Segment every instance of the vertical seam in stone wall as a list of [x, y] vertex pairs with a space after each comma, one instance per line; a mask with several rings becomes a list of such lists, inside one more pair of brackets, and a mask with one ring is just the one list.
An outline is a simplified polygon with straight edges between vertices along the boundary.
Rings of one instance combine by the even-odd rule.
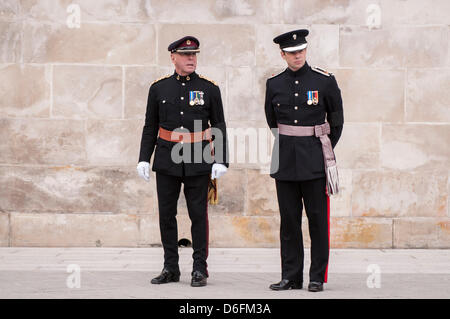
[[122, 65], [122, 119], [125, 119], [125, 78], [126, 74], [125, 67], [126, 66]]
[[244, 169], [244, 186], [245, 184], [244, 191], [244, 203], [243, 216], [250, 215], [248, 211], [248, 174], [248, 169]]
[[11, 247], [11, 216], [10, 218], [11, 213], [9, 211], [8, 214], [8, 247]]
[[392, 233], [391, 238], [392, 236], [391, 241], [392, 241], [391, 244], [391, 248], [396, 248], [395, 245], [395, 218], [393, 218], [391, 219], [392, 225]]

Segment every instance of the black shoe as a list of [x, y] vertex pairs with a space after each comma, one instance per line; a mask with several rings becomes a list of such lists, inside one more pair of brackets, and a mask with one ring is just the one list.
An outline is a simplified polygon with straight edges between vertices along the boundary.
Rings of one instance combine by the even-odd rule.
[[312, 281], [314, 282], [310, 282], [308, 286], [308, 291], [315, 292], [323, 291], [323, 283], [321, 282], [316, 282]]
[[199, 287], [206, 286], [207, 284], [207, 276], [201, 272], [199, 271], [193, 271], [192, 274], [191, 286], [194, 287]]
[[180, 277], [180, 275], [179, 273], [175, 273], [165, 268], [164, 268], [159, 276], [156, 277], [151, 280], [151, 283], [154, 284], [163, 284], [173, 282], [178, 282]]
[[273, 284], [269, 286], [270, 289], [275, 290], [279, 290], [298, 289], [302, 289], [302, 282], [297, 282], [292, 280], [282, 279], [279, 283]]

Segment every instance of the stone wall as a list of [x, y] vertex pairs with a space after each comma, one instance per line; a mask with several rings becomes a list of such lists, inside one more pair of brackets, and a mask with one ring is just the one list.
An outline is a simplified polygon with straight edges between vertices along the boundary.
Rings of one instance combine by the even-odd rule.
[[[342, 138], [336, 149], [342, 185], [341, 195], [331, 199], [331, 244], [338, 248], [450, 248], [449, 182], [450, 136], [450, 89], [449, 24], [450, 0], [339, 0], [335, 1], [255, 0], [101, 0], [0, 0], [0, 246], [115, 246], [146, 247], [160, 244], [154, 174], [149, 184], [138, 178], [136, 168], [149, 84], [155, 79], [173, 71], [166, 48], [175, 39], [188, 34], [197, 36], [201, 42], [198, 72], [220, 83], [228, 128], [266, 127], [263, 106], [266, 78], [286, 67], [271, 39], [282, 32], [305, 27], [310, 29], [308, 61], [334, 72], [343, 94], [346, 121]], [[279, 220], [274, 183], [258, 163], [232, 163], [230, 170], [219, 182], [220, 204], [209, 208], [210, 247], [278, 247]], [[186, 205], [181, 195], [179, 215], [179, 236], [190, 238]], [[308, 242], [307, 221], [304, 217], [305, 242]]]

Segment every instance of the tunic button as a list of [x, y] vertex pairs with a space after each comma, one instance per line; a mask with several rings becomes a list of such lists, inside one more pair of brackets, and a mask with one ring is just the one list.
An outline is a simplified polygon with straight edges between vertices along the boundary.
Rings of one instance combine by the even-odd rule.
[[279, 102], [278, 104], [277, 102], [277, 106], [280, 106]]
[[299, 121], [295, 120], [294, 119], [294, 123], [297, 123]]
[[181, 100], [184, 100], [184, 97], [181, 97]]
[[295, 84], [299, 84], [299, 81], [297, 80], [296, 79]]
[[298, 108], [298, 106], [295, 106], [294, 109], [297, 110]]
[[180, 114], [183, 115], [183, 111], [181, 111]]
[[182, 126], [179, 128], [183, 129], [185, 127]]
[[182, 86], [185, 86], [185, 83], [182, 83]]
[[295, 93], [295, 96], [298, 96], [298, 93]]

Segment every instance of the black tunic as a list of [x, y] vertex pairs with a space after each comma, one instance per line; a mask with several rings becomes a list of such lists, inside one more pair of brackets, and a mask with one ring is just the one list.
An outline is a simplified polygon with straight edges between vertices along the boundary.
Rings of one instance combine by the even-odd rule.
[[[323, 124], [328, 121], [331, 127], [330, 139], [333, 147], [338, 143], [343, 127], [343, 110], [340, 90], [334, 76], [330, 74], [324, 74], [314, 71], [306, 62], [303, 67], [295, 72], [288, 68], [281, 73], [267, 80], [266, 87], [265, 110], [267, 122], [271, 129], [278, 127], [278, 123], [295, 126], [311, 126]], [[272, 165], [271, 176], [277, 180], [294, 181], [302, 181], [325, 177], [323, 154], [319, 138], [312, 136], [306, 136], [302, 137], [281, 135], [276, 134], [276, 142], [279, 142], [279, 151], [275, 145], [272, 157]], [[318, 105], [308, 105], [308, 91], [318, 91]], [[275, 158], [279, 155], [279, 167], [276, 171]]]
[[[220, 90], [216, 84], [194, 72], [188, 76], [180, 76], [176, 73], [154, 82], [151, 86], [149, 91], [145, 123], [142, 136], [139, 160], [149, 162], [156, 145], [155, 155], [152, 170], [164, 174], [175, 176], [193, 176], [209, 174], [213, 163], [220, 163], [228, 166], [228, 160], [226, 144], [226, 127]], [[220, 130], [222, 136], [214, 136], [215, 156], [211, 159], [209, 142], [205, 141], [194, 143], [185, 143], [177, 154], [184, 155], [189, 154], [187, 161], [185, 157], [174, 161], [171, 155], [172, 149], [177, 143], [164, 140], [158, 137], [159, 127], [172, 131], [179, 128], [191, 132], [205, 131], [209, 127]], [[203, 103], [192, 106], [189, 104], [191, 91], [202, 92]], [[198, 125], [194, 126], [194, 121], [198, 121]], [[197, 153], [200, 149], [202, 154]]]

